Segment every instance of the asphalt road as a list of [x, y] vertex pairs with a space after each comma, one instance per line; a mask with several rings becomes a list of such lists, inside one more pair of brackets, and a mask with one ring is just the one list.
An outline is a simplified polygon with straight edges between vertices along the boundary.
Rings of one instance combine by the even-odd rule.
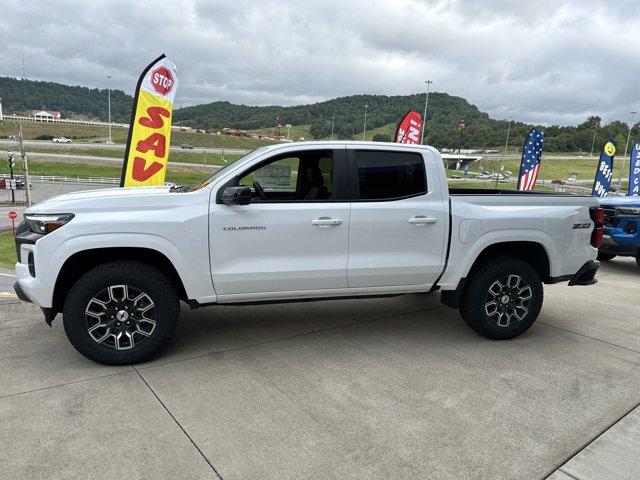
[[[125, 144], [86, 143], [74, 143], [64, 144], [54, 143], [50, 141], [38, 140], [24, 140], [25, 147], [34, 146], [41, 147], [66, 149], [70, 148], [89, 149], [110, 149], [114, 150], [114, 156], [119, 152], [124, 153], [125, 148]], [[170, 147], [170, 151], [177, 151], [201, 153], [202, 152], [222, 154], [240, 155], [250, 151], [245, 149], [229, 148], [220, 148], [196, 147], [192, 150], [175, 147]], [[13, 140], [0, 139], [0, 146], [7, 151], [17, 151], [17, 142]], [[30, 157], [36, 153], [27, 152]]]
[[349, 479], [539, 479], [553, 473], [554, 480], [635, 479], [640, 468], [640, 308], [636, 295], [640, 272], [632, 259], [621, 259], [602, 266], [598, 284], [591, 287], [545, 286], [546, 301], [539, 321], [524, 336], [508, 341], [488, 341], [469, 329], [456, 312], [441, 305], [437, 294], [376, 299], [330, 301], [185, 310], [172, 345], [156, 361], [132, 367], [103, 367], [78, 355], [66, 340], [60, 318], [48, 329], [35, 306], [7, 300], [0, 307], [0, 458], [3, 478], [96, 478]]

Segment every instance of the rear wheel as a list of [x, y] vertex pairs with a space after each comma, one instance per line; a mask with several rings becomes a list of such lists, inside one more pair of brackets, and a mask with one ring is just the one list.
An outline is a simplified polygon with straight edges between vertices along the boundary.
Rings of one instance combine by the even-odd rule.
[[63, 322], [66, 334], [72, 344], [82, 355], [98, 363], [116, 365], [144, 362], [152, 357], [165, 347], [174, 333], [179, 315], [179, 302], [175, 288], [164, 274], [149, 265], [132, 262], [112, 262], [92, 269], [77, 281], [68, 294], [63, 309]]
[[540, 277], [531, 265], [515, 257], [502, 256], [488, 261], [479, 267], [468, 281], [460, 303], [460, 311], [463, 318], [468, 325], [482, 335], [491, 339], [509, 339], [517, 336], [528, 330], [538, 317], [543, 301], [543, 289]]
[[618, 255], [613, 254], [609, 254], [600, 252], [598, 252], [597, 257], [598, 260], [603, 261], [607, 261], [611, 260], [617, 256]]

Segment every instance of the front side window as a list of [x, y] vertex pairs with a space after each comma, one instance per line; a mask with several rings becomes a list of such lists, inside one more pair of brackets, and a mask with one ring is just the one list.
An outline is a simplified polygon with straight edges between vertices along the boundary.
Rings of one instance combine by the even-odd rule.
[[420, 154], [388, 151], [357, 151], [355, 155], [358, 180], [359, 199], [374, 200], [389, 200], [413, 196], [426, 193], [427, 189], [424, 160]]
[[242, 175], [239, 180], [239, 185], [252, 187], [252, 197], [257, 201], [314, 201], [331, 200], [335, 198], [333, 175], [334, 175], [334, 159], [331, 151], [303, 151], [276, 157], [263, 163]]

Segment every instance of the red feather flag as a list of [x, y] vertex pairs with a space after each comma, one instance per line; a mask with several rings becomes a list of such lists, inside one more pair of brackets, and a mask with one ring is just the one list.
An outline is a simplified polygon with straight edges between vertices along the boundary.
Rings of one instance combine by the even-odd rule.
[[398, 125], [396, 131], [394, 140], [396, 143], [415, 144], [420, 144], [421, 140], [420, 140], [422, 125], [422, 118], [420, 114], [414, 111], [410, 110], [405, 115]]

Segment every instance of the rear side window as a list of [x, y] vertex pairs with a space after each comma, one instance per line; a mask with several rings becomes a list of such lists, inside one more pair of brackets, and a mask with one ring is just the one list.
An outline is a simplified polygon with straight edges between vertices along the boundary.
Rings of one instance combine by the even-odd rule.
[[426, 192], [427, 188], [424, 161], [422, 156], [416, 153], [405, 153], [382, 151], [357, 151], [355, 155], [358, 178], [359, 199], [376, 200], [389, 200], [418, 195]]

